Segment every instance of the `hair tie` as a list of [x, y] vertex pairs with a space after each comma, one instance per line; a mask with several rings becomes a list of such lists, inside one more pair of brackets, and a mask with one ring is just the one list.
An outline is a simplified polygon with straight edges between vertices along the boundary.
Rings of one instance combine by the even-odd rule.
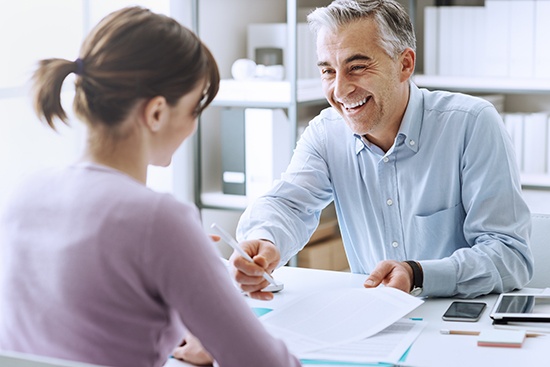
[[84, 63], [82, 59], [81, 58], [77, 58], [74, 62], [76, 65], [76, 70], [74, 71], [76, 75], [82, 76], [84, 73]]

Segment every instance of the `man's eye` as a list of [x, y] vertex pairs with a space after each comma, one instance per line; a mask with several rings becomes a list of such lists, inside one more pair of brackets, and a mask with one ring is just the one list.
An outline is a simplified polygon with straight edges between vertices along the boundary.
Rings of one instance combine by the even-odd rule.
[[356, 65], [351, 67], [351, 71], [358, 71], [362, 70], [366, 68], [364, 65]]

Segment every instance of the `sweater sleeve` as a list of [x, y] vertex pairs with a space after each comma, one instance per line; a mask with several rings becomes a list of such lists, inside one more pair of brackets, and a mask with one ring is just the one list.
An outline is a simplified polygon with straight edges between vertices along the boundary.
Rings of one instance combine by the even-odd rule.
[[162, 300], [179, 314], [186, 328], [197, 337], [221, 367], [238, 366], [291, 367], [300, 365], [299, 361], [288, 350], [284, 342], [269, 335], [235, 287], [212, 242], [202, 228], [199, 218], [198, 211], [195, 207], [178, 202], [170, 196], [164, 196], [154, 214], [154, 218], [151, 230], [151, 244], [144, 255], [145, 267], [150, 274]]

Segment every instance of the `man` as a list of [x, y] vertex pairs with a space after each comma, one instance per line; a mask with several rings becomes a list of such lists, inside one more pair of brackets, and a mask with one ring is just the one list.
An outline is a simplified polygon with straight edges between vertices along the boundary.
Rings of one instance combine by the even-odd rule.
[[298, 143], [290, 165], [280, 181], [266, 194], [247, 208], [238, 225], [237, 235], [242, 247], [255, 259], [255, 265], [236, 255], [232, 256], [236, 279], [243, 290], [260, 299], [270, 299], [272, 294], [259, 291], [268, 284], [260, 275], [264, 269], [270, 271], [285, 263], [305, 245], [318, 224], [320, 211], [334, 200], [342, 237], [352, 272], [369, 274], [364, 287], [374, 287], [383, 284], [417, 295], [472, 297], [493, 292], [506, 292], [524, 286], [533, 275], [533, 260], [528, 244], [530, 229], [530, 213], [522, 198], [518, 170], [512, 147], [499, 115], [491, 104], [481, 99], [460, 94], [419, 89], [410, 80], [415, 67], [415, 36], [409, 17], [400, 4], [393, 0], [336, 0], [327, 7], [318, 9], [309, 15], [308, 22], [317, 35], [318, 63], [325, 95], [331, 106], [313, 119]]

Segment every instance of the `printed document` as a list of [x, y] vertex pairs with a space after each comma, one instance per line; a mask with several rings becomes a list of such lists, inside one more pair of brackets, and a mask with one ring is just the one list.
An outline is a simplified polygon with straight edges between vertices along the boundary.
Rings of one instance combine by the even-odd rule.
[[[402, 318], [421, 304], [423, 301], [397, 289], [386, 287], [379, 287], [373, 289], [357, 288], [323, 291], [306, 294], [296, 300], [276, 309], [260, 318], [272, 334], [284, 340], [292, 351], [299, 356], [306, 353], [361, 341], [378, 333]], [[408, 332], [402, 332], [403, 337]]]

